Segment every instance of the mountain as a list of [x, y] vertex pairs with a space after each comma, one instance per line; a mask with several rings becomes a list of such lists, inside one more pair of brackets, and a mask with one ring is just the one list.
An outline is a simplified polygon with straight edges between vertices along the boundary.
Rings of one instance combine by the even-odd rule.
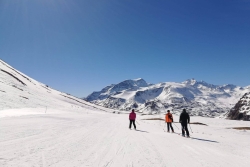
[[114, 95], [118, 94], [123, 91], [126, 90], [130, 91], [134, 90], [138, 90], [141, 87], [147, 87], [149, 84], [146, 83], [143, 79], [139, 78], [140, 79], [130, 80], [126, 80], [122, 82], [115, 85], [116, 84], [113, 84], [104, 88], [99, 92], [93, 92], [90, 97], [89, 95], [86, 99], [88, 100], [86, 101], [92, 101], [96, 99], [97, 98], [102, 100], [107, 98], [110, 95]]
[[239, 120], [250, 120], [250, 92], [246, 93], [245, 93], [235, 105], [229, 112], [227, 117], [230, 119]]
[[135, 107], [139, 112], [147, 114], [154, 114], [162, 112], [166, 112], [167, 109], [173, 110], [174, 113], [178, 113], [181, 112], [183, 108], [187, 109], [191, 115], [207, 116], [212, 117], [218, 116], [223, 113], [227, 112], [237, 101], [241, 96], [249, 90], [249, 86], [244, 88], [230, 84], [220, 86], [207, 83], [204, 81], [197, 81], [194, 79], [189, 79], [185, 81], [180, 83], [172, 82], [167, 82], [155, 84], [148, 84], [145, 80], [141, 79], [129, 80], [121, 82], [117, 84], [113, 84], [104, 88], [100, 91], [94, 92], [85, 98], [85, 100], [95, 104], [109, 108], [117, 109], [122, 110], [130, 110]]
[[12, 67], [0, 59], [0, 110], [10, 109], [27, 108], [58, 108], [64, 110], [75, 108], [96, 108], [97, 106], [78, 98], [66, 93], [61, 92], [57, 90], [53, 89], [47, 85], [39, 82], [31, 78], [17, 70]]

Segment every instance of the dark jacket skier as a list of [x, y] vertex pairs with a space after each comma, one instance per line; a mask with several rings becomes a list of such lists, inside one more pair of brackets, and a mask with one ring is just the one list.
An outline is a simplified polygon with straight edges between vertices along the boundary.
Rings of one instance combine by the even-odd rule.
[[132, 111], [129, 115], [130, 124], [129, 125], [129, 129], [131, 129], [131, 128], [132, 122], [135, 130], [136, 128], [135, 122], [136, 116], [136, 114], [133, 108]]
[[181, 123], [182, 129], [182, 136], [185, 136], [185, 130], [186, 132], [187, 137], [189, 137], [189, 133], [187, 124], [190, 123], [190, 117], [188, 113], [187, 114], [186, 109], [183, 109], [183, 111], [180, 116], [179, 121]]

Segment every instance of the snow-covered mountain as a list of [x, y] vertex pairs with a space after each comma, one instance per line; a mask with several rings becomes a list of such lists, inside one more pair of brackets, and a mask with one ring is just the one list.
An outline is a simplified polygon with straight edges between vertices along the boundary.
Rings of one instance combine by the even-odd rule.
[[181, 83], [171, 82], [167, 82], [156, 84], [147, 84], [146, 81], [140, 78], [141, 79], [128, 80], [121, 82], [117, 84], [113, 84], [104, 88], [100, 91], [94, 92], [84, 99], [95, 104], [109, 108], [124, 110], [128, 110], [135, 108], [140, 112], [147, 114], [152, 114], [162, 112], [166, 112], [167, 109], [173, 110], [174, 113], [179, 113], [184, 107], [188, 110], [191, 115], [209, 116], [212, 117], [217, 116], [230, 110], [235, 104], [242, 95], [249, 91], [249, 87], [241, 87], [229, 84], [220, 86], [207, 83], [203, 81], [197, 81], [193, 79], [189, 79]]
[[69, 94], [61, 92], [51, 88], [47, 85], [41, 83], [29, 77], [15, 69], [0, 59], [0, 110], [10, 109], [27, 108], [44, 108], [42, 109], [51, 108], [55, 108], [59, 109], [66, 110], [70, 108], [77, 108], [81, 109], [82, 107], [87, 108], [92, 108], [97, 106], [79, 98], [72, 96]]
[[250, 120], [250, 92], [246, 93], [245, 93], [236, 104], [229, 112], [228, 114], [228, 118], [232, 119], [241, 120]]

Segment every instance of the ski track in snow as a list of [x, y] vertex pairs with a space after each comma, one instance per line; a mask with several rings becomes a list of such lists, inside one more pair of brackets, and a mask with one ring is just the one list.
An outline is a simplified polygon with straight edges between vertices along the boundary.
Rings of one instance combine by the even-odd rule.
[[[88, 114], [84, 111], [83, 113], [31, 115], [26, 115], [18, 117], [5, 117], [0, 119], [0, 167], [25, 167], [29, 166], [40, 167], [77, 167], [81, 166], [86, 167], [115, 167], [119, 166], [130, 167], [150, 167], [155, 166], [159, 167], [180, 166], [204, 167], [229, 166], [249, 166], [250, 162], [249, 158], [250, 154], [249, 138], [250, 134], [249, 132], [238, 131], [215, 126], [192, 125], [193, 134], [190, 130], [191, 138], [185, 138], [180, 135], [164, 132], [162, 128], [165, 122], [140, 120], [142, 116], [138, 116], [138, 122], [137, 126], [138, 130], [129, 130], [128, 125], [128, 115], [97, 112]], [[195, 118], [193, 119], [201, 120], [213, 123], [222, 120], [217, 119]], [[173, 126], [176, 132], [180, 133], [180, 130]], [[233, 125], [238, 122], [232, 122]], [[180, 128], [179, 124], [176, 125]]]

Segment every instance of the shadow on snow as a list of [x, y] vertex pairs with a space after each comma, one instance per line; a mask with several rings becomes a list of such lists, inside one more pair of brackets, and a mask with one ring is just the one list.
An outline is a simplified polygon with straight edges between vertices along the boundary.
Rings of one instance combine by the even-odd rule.
[[216, 143], [220, 143], [219, 142], [211, 140], [204, 139], [191, 137], [191, 139], [199, 140], [204, 141]]
[[141, 132], [150, 133], [148, 131], [138, 130], [139, 129], [135, 130]]

